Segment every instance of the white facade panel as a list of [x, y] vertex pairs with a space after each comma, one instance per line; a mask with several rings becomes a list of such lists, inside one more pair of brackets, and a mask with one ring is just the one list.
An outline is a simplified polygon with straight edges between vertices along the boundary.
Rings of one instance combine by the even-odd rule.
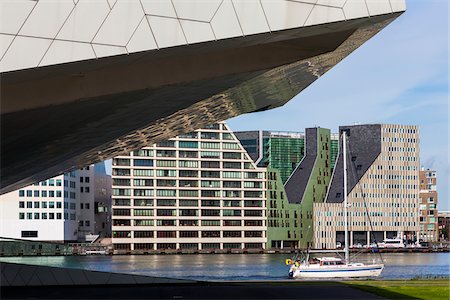
[[19, 30], [24, 23], [27, 17], [37, 3], [37, 2], [26, 0], [2, 0], [0, 3], [0, 33], [17, 34]]
[[48, 38], [54, 38], [65, 22], [74, 7], [74, 2], [71, 0], [61, 0], [56, 2], [53, 0], [40, 0], [29, 16], [19, 32], [20, 35]]
[[143, 6], [145, 14], [150, 15], [164, 16], [165, 17], [177, 18], [177, 16], [175, 12], [174, 7], [171, 1], [163, 0], [141, 0], [141, 2]]
[[293, 28], [303, 26], [309, 15], [314, 6], [315, 5], [304, 3], [284, 1], [261, 0], [271, 31]]
[[49, 49], [46, 53], [39, 66], [50, 65], [70, 62], [96, 58], [96, 57], [91, 45], [88, 43], [80, 43], [64, 41], [55, 40], [51, 45]]
[[141, 5], [139, 1], [130, 1], [118, 0], [112, 9], [110, 13], [94, 38], [93, 43], [104, 44], [119, 46], [125, 46], [129, 40], [144, 16], [144, 13]]
[[101, 25], [109, 13], [110, 9], [107, 0], [79, 0], [76, 6], [73, 10], [58, 34], [56, 37], [58, 39], [74, 41], [80, 41], [90, 43], [99, 29]]
[[220, 0], [199, 0], [195, 1], [189, 0], [172, 0], [173, 4], [175, 8], [178, 18], [183, 19], [202, 21], [206, 22], [210, 22], [222, 1]]
[[174, 19], [161, 17], [151, 16], [146, 16], [149, 22], [155, 37], [158, 47], [162, 48], [180, 45], [187, 44], [185, 37], [178, 19]]
[[309, 26], [319, 24], [335, 22], [344, 20], [345, 19], [343, 11], [341, 8], [337, 8], [324, 6], [320, 6], [316, 5], [311, 12], [306, 22], [305, 21], [305, 26]]
[[366, 16], [369, 14], [367, 8], [366, 1], [364, 0], [353, 0], [351, 1], [347, 1], [345, 4], [344, 8], [343, 8], [346, 19], [350, 19], [361, 18]]
[[135, 52], [144, 51], [157, 48], [157, 46], [152, 33], [150, 29], [149, 24], [146, 18], [143, 18], [141, 22], [128, 43], [126, 47], [129, 52]]
[[269, 32], [270, 30], [268, 25], [260, 2], [257, 0], [237, 1], [232, 1], [239, 20], [239, 22], [245, 35], [249, 35], [254, 34], [265, 32]]
[[231, 0], [224, 0], [215, 15], [211, 22], [211, 25], [213, 28], [216, 39], [224, 39], [244, 35], [239, 24], [235, 11], [231, 2]]
[[53, 40], [47, 39], [34, 38], [28, 37], [16, 36], [16, 37], [7, 51], [0, 62], [0, 70], [4, 71], [8, 71], [18, 69], [32, 68], [37, 67], [42, 58], [49, 47], [52, 41]]
[[214, 40], [214, 34], [211, 27], [210, 23], [192, 21], [184, 20], [180, 20], [181, 25], [185, 34], [187, 40], [189, 44], [202, 42], [210, 40]]

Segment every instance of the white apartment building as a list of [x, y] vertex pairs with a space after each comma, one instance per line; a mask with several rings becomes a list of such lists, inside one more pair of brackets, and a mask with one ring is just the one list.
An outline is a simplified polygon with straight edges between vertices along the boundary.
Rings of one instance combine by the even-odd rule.
[[113, 194], [112, 239], [115, 250], [134, 251], [164, 249], [227, 249], [264, 248], [266, 239], [265, 169], [257, 168], [252, 160], [225, 123], [219, 123], [142, 149], [113, 159]]
[[[94, 191], [95, 173], [93, 164], [83, 169], [54, 177], [35, 184], [0, 196], [0, 237], [44, 241], [85, 241], [86, 236], [99, 234], [100, 230], [96, 228], [96, 199]], [[98, 174], [102, 177], [107, 174]], [[110, 232], [107, 228], [102, 230]]]
[[[398, 237], [410, 242], [419, 239], [419, 173], [420, 167], [419, 130], [417, 126], [395, 125], [382, 125], [361, 125], [341, 127], [340, 130], [349, 130], [349, 141], [347, 161], [349, 172], [348, 178], [349, 182], [348, 189], [350, 246], [359, 245], [364, 246], [375, 240], [381, 242], [387, 238]], [[344, 235], [343, 198], [342, 169], [342, 153], [340, 153], [338, 163], [328, 193], [327, 201], [323, 203], [315, 203], [313, 220], [315, 225], [314, 240], [314, 248], [335, 248], [338, 241], [343, 245]], [[339, 186], [339, 190], [332, 188], [335, 183]]]

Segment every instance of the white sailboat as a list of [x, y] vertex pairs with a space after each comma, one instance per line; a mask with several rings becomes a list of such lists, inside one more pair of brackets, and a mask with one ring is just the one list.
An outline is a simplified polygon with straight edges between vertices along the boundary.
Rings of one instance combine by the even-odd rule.
[[[375, 277], [379, 276], [384, 268], [384, 264], [366, 264], [359, 262], [354, 262], [350, 260], [349, 250], [348, 227], [348, 216], [347, 211], [348, 207], [347, 200], [347, 181], [346, 138], [345, 130], [342, 137], [343, 139], [343, 153], [344, 175], [344, 215], [345, 237], [345, 246], [344, 250], [345, 254], [345, 258], [337, 257], [323, 257], [310, 259], [310, 254], [313, 251], [308, 251], [302, 260], [292, 259], [286, 260], [286, 264], [290, 266], [289, 273], [289, 277], [296, 278], [342, 278]], [[337, 252], [335, 251], [316, 251], [321, 253], [328, 252]]]

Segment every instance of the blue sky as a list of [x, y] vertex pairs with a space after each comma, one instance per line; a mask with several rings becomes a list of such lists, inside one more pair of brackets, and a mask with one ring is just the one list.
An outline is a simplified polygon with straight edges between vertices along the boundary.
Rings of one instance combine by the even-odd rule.
[[339, 125], [350, 125], [355, 122], [366, 123], [387, 123], [420, 125], [421, 134], [421, 163], [424, 167], [438, 170], [439, 210], [450, 210], [448, 190], [449, 178], [449, 93], [448, 89], [449, 81], [449, 9], [447, 0], [408, 0], [406, 12], [377, 35], [362, 46], [283, 107], [264, 112], [247, 114], [228, 120], [228, 124], [234, 130], [266, 129], [271, 130], [302, 131], [307, 127], [318, 126], [329, 128], [333, 131], [337, 131]]

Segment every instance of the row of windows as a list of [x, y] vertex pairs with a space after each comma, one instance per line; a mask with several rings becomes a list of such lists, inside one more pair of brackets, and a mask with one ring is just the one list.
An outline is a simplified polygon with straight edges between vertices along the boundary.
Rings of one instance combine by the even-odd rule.
[[[155, 222], [157, 226], [198, 226], [198, 220], [170, 220], [166, 219], [162, 220], [136, 219], [134, 220], [126, 219], [113, 219], [113, 226], [133, 226], [150, 226], [154, 226]], [[249, 226], [259, 227], [263, 226], [262, 220], [201, 220], [201, 226], [242, 226], [251, 227]], [[186, 221], [194, 223], [185, 224]]]
[[198, 190], [181, 190], [171, 189], [167, 190], [161, 189], [156, 190], [156, 194], [153, 189], [133, 189], [113, 188], [113, 196], [132, 196], [133, 191], [133, 196], [146, 197], [151, 197], [155, 195], [163, 197], [176, 197], [178, 192], [179, 197], [197, 197], [199, 196], [204, 197], [221, 198], [219, 197], [232, 198], [241, 198], [242, 196], [245, 198], [263, 198], [263, 191], [244, 191], [243, 195], [241, 191], [229, 190], [200, 190], [200, 194]]
[[[125, 209], [113, 208], [113, 216], [131, 216], [132, 211], [134, 216], [154, 216], [154, 209]], [[242, 216], [242, 210], [224, 209], [200, 209], [200, 216], [221, 216], [221, 210], [222, 212], [222, 216]], [[156, 216], [177, 216], [177, 209], [156, 209]], [[244, 216], [248, 216], [263, 217], [263, 210], [244, 210]], [[178, 214], [181, 216], [189, 216], [190, 213], [189, 210], [179, 210]], [[197, 216], [198, 212], [194, 215]]]
[[[52, 201], [48, 202], [44, 201], [26, 201], [28, 202], [23, 201], [19, 201], [18, 206], [19, 204], [19, 208], [44, 208], [42, 209], [51, 208], [62, 208], [62, 202], [56, 202]], [[73, 203], [64, 202], [64, 209], [69, 209], [74, 210], [76, 209], [76, 205], [77, 204]], [[87, 207], [87, 210], [89, 207], [89, 203], [86, 203]], [[83, 203], [81, 203], [81, 208], [83, 208]]]
[[212, 250], [225, 249], [243, 249], [242, 247], [246, 249], [263, 249], [263, 243], [244, 243], [243, 247], [241, 243], [200, 243], [202, 244], [194, 243], [179, 243], [177, 248], [177, 243], [133, 243], [135, 244], [125, 243], [113, 243], [114, 250], [120, 250], [131, 251], [131, 246], [133, 244], [134, 250], [155, 250], [155, 245], [157, 250], [182, 249], [191, 249], [198, 250], [200, 244], [202, 249]]
[[[242, 185], [242, 181], [229, 181], [207, 180], [201, 180], [200, 183], [201, 187], [224, 188], [242, 188], [242, 186], [245, 188], [263, 188], [263, 183], [259, 181], [244, 181]], [[156, 179], [156, 186], [183, 187], [199, 187], [199, 180], [187, 180], [165, 179]], [[150, 186], [150, 187], [154, 186], [154, 179], [135, 179], [113, 178], [113, 186], [131, 186], [132, 182], [134, 186]]]
[[[221, 173], [223, 178], [230, 178], [259, 179], [263, 179], [263, 173], [259, 172], [250, 172], [228, 171], [207, 171], [187, 170], [178, 170], [178, 177], [199, 177], [208, 178], [221, 178]], [[159, 169], [155, 172], [151, 169], [133, 169], [133, 176], [140, 177], [153, 177], [154, 173], [158, 177], [177, 177], [177, 170], [163, 170]], [[131, 169], [121, 169], [113, 168], [113, 176], [131, 176]]]
[[[58, 219], [62, 219], [62, 213], [49, 213], [45, 212], [41, 213], [32, 213], [28, 212], [28, 213], [23, 212], [19, 212], [19, 219], [22, 220], [26, 219], [28, 220], [35, 219], [33, 220], [38, 220], [40, 219], [44, 220], [51, 219], [49, 220]], [[70, 214], [70, 220], [75, 220], [76, 216], [75, 214]], [[69, 215], [68, 213], [64, 213], [64, 217], [65, 219], [69, 219]]]
[[19, 190], [19, 197], [62, 197], [62, 191], [60, 190], [54, 191], [50, 190], [50, 191], [43, 190], [41, 191], [37, 190], [31, 191], [33, 190]]
[[[392, 221], [394, 222], [388, 221], [372, 221], [371, 224], [373, 226], [407, 226], [411, 227], [412, 226], [416, 226], [416, 222], [408, 222], [402, 221], [404, 222]], [[320, 227], [320, 225], [327, 226], [345, 226], [345, 222], [341, 221], [327, 221], [323, 222], [319, 221], [317, 223]], [[350, 226], [368, 226], [369, 224], [368, 222], [364, 221], [355, 221], [347, 223]], [[351, 228], [348, 230], [352, 230]]]
[[179, 231], [177, 237], [177, 231], [156, 231], [156, 235], [153, 231], [113, 231], [112, 235], [114, 239], [115, 238], [131, 238], [134, 232], [134, 238], [150, 238], [154, 237], [161, 238], [196, 238], [200, 237], [205, 238], [224, 238], [257, 237], [263, 237], [263, 232], [261, 231], [202, 231]]
[[[34, 183], [34, 186], [62, 186], [62, 180], [60, 179], [51, 179], [40, 182]], [[65, 182], [67, 182], [66, 179]], [[66, 183], [65, 186], [67, 186]]]
[[[220, 207], [222, 203], [223, 207], [242, 207], [242, 200], [179, 200], [179, 206], [199, 206], [199, 203], [201, 206]], [[157, 199], [156, 202], [156, 206], [177, 206], [177, 199]], [[134, 206], [153, 206], [155, 202], [153, 199], [135, 199], [133, 202]], [[263, 200], [243, 200], [244, 207], [263, 207]], [[131, 206], [131, 199], [114, 199], [113, 202], [115, 206]], [[86, 203], [87, 210], [89, 203]], [[83, 208], [83, 203], [81, 203], [81, 208]]]
[[384, 132], [389, 133], [403, 133], [414, 134], [418, 131], [416, 129], [412, 129], [401, 127], [400, 128], [394, 127], [384, 127]]

